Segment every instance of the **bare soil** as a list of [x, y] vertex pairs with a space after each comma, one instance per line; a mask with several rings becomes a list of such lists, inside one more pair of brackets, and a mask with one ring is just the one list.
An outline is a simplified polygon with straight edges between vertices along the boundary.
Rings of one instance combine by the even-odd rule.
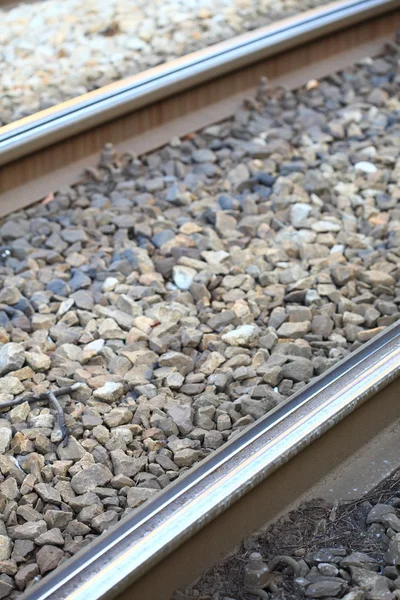
[[[302, 504], [297, 510], [292, 511], [267, 528], [248, 537], [235, 552], [203, 573], [197, 581], [184, 591], [175, 593], [174, 600], [255, 600], [256, 596], [243, 591], [243, 585], [245, 570], [249, 555], [253, 552], [259, 552], [266, 562], [278, 555], [288, 555], [298, 559], [305, 557], [311, 552], [324, 549], [346, 549], [346, 555], [356, 552], [362, 552], [382, 562], [385, 549], [376, 536], [368, 533], [365, 521], [367, 514], [376, 503], [384, 503], [396, 506], [400, 505], [400, 471], [398, 471], [373, 490], [356, 501], [331, 504], [319, 498]], [[289, 570], [276, 573], [275, 579], [280, 591], [272, 597], [284, 600], [299, 600], [293, 588], [293, 575]]]

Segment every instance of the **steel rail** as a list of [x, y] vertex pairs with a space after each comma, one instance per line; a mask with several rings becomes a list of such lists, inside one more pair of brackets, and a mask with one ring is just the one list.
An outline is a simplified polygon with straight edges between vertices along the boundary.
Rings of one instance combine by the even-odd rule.
[[383, 332], [249, 428], [147, 503], [143, 507], [93, 543], [86, 551], [75, 557], [22, 597], [31, 600], [96, 600], [113, 598], [150, 570], [210, 522], [216, 518], [314, 441], [318, 439], [394, 380], [400, 373], [400, 323], [396, 323]]
[[232, 71], [237, 70], [285, 50], [391, 11], [398, 8], [398, 0], [340, 0], [296, 16], [236, 37], [138, 74], [17, 121], [0, 129], [0, 166], [38, 150], [167, 97]]

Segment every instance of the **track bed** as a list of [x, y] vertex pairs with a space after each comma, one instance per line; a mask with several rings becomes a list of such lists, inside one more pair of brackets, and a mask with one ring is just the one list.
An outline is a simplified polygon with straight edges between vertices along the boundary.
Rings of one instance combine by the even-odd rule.
[[255, 4], [241, 0], [203, 0], [199, 2], [159, 1], [143, 2], [124, 0], [109, 2], [83, 3], [76, 0], [50, 0], [17, 2], [12, 0], [0, 0], [0, 17], [2, 21], [0, 67], [0, 126], [9, 123], [113, 82], [237, 35], [326, 3], [328, 0], [264, 0]]
[[0, 302], [2, 401], [80, 383], [80, 389], [61, 399], [70, 436], [67, 446], [61, 443], [54, 412], [48, 407], [17, 406], [3, 415], [0, 431], [2, 448], [0, 489], [3, 515], [1, 594], [13, 598], [91, 543], [104, 532], [159, 493], [191, 468], [305, 387], [308, 383], [398, 320], [400, 299], [399, 150], [400, 144], [399, 47], [392, 42], [384, 54], [292, 92], [263, 82], [255, 99], [248, 100], [232, 119], [210, 126], [140, 158], [131, 154], [116, 155], [111, 145], [104, 149], [97, 168], [88, 169], [80, 181], [47, 197], [44, 202], [4, 218], [0, 227], [2, 254]]

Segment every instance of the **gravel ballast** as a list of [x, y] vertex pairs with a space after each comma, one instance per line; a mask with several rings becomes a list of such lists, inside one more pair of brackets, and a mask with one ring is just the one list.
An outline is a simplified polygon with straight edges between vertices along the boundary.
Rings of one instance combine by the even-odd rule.
[[366, 59], [356, 67], [293, 92], [270, 88], [264, 81], [257, 98], [246, 103], [232, 118], [142, 157], [114, 155], [112, 147], [104, 148], [98, 169], [89, 169], [75, 186], [56, 191], [55, 198], [9, 216], [0, 223], [0, 338], [1, 402], [81, 383], [70, 396], [59, 397], [70, 434], [67, 446], [60, 442], [57, 415], [52, 407], [24, 403], [4, 411], [0, 420], [0, 597], [16, 598], [24, 589], [62, 563], [216, 449], [399, 318], [400, 243], [399, 200], [400, 160], [399, 49], [394, 44], [377, 60]]
[[43, 0], [28, 4], [23, 3], [11, 9], [0, 11], [0, 126], [14, 121], [120, 79], [234, 36], [325, 3], [327, 0], [260, 0], [256, 3], [249, 0], [151, 0], [146, 2], [135, 0], [62, 0]]

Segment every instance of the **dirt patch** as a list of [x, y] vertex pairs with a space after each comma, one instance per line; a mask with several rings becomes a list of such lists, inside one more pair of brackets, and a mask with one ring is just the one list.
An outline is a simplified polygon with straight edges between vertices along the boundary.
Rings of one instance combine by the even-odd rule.
[[[398, 471], [373, 490], [356, 501], [331, 504], [319, 499], [304, 503], [296, 510], [289, 513], [265, 530], [249, 536], [233, 554], [204, 572], [201, 577], [184, 591], [175, 593], [173, 600], [253, 600], [257, 597], [244, 591], [243, 586], [246, 565], [251, 552], [259, 552], [267, 563], [276, 555], [288, 555], [298, 559], [306, 558], [313, 552], [324, 549], [346, 551], [346, 556], [356, 552], [362, 552], [384, 564], [383, 557], [388, 545], [386, 536], [378, 536], [375, 529], [366, 524], [366, 516], [374, 505], [382, 503], [396, 507], [400, 506], [400, 471]], [[289, 570], [275, 573], [275, 580], [280, 591], [271, 597], [287, 600], [298, 600], [299, 594], [294, 590], [292, 574]]]

